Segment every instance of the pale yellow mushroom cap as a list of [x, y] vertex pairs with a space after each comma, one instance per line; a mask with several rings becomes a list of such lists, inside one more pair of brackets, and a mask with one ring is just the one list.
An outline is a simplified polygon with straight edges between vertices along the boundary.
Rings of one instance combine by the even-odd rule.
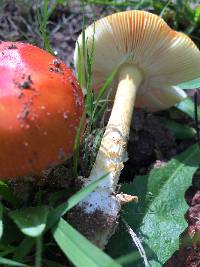
[[[174, 85], [200, 77], [200, 51], [188, 36], [182, 33], [172, 30], [161, 17], [144, 11], [134, 11], [119, 12], [101, 19], [88, 27], [85, 31], [85, 55], [92, 50], [92, 45], [94, 45], [94, 54], [92, 68], [92, 87], [97, 95], [97, 93], [113, 70], [118, 66], [128, 63], [137, 67], [143, 73], [143, 79], [137, 93], [136, 104], [137, 107], [143, 107], [151, 111], [158, 111], [172, 106], [186, 97], [186, 93]], [[75, 50], [74, 60], [76, 69], [78, 69], [79, 59], [80, 54], [77, 50], [83, 51], [82, 33], [78, 39]], [[117, 86], [117, 74], [115, 79], [112, 84], [113, 88]], [[86, 56], [84, 60], [82, 57], [83, 66], [87, 64]], [[83, 77], [84, 75], [84, 66], [83, 69]]]

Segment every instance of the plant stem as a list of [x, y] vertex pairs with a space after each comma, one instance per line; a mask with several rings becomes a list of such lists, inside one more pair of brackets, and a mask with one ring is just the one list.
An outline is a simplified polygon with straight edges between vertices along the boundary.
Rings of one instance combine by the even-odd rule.
[[36, 240], [36, 247], [35, 262], [35, 267], [42, 267], [42, 235], [41, 235], [37, 237]]

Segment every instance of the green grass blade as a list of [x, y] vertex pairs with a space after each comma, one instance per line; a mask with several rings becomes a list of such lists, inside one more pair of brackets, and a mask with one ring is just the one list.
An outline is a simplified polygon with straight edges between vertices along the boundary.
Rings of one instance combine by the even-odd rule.
[[[86, 93], [87, 91], [86, 98], [86, 106], [87, 112], [89, 116], [91, 118], [92, 117], [93, 105], [94, 99], [93, 92], [91, 87], [92, 75], [92, 63], [93, 61], [92, 56], [93, 52], [91, 52], [91, 56], [90, 57], [88, 50], [87, 52], [87, 72], [86, 89]], [[90, 119], [90, 123], [91, 123], [91, 119]]]
[[30, 253], [30, 252], [32, 248], [35, 243], [35, 239], [33, 238], [27, 237], [26, 236], [18, 246], [15, 251], [13, 258], [13, 260], [21, 262], [24, 261], [25, 256], [29, 253]]
[[74, 177], [78, 177], [78, 162], [79, 154], [79, 150], [81, 139], [81, 135], [85, 120], [86, 116], [86, 110], [85, 110], [82, 115], [79, 126], [77, 130], [74, 144], [73, 155], [73, 166], [72, 173]]
[[172, 0], [168, 0], [168, 2], [166, 4], [163, 8], [161, 12], [160, 13], [160, 17], [162, 17], [170, 4]]
[[128, 7], [126, 6], [135, 7], [136, 5], [137, 4], [130, 1], [122, 1], [124, 2], [116, 1], [100, 0], [85, 0], [86, 3], [91, 4], [100, 5], [104, 5], [118, 7]]
[[78, 51], [78, 66], [77, 71], [78, 81], [81, 88], [83, 87], [83, 75], [82, 68], [83, 68], [82, 64], [83, 64], [82, 60], [82, 56], [79, 43], [77, 41]]
[[115, 68], [111, 73], [106, 80], [99, 93], [98, 94], [98, 95], [95, 101], [95, 104], [91, 119], [93, 121], [95, 117], [96, 111], [99, 105], [99, 102], [102, 98], [106, 91], [108, 87], [111, 83], [116, 75], [119, 69], [119, 66]]
[[102, 118], [108, 104], [109, 100], [106, 99], [98, 111], [96, 111], [96, 113], [94, 115], [93, 124], [97, 123], [102, 120], [100, 119]]
[[11, 254], [15, 252], [16, 248], [14, 247], [12, 247], [8, 249], [3, 251], [3, 252], [0, 253], [0, 257], [4, 257]]
[[134, 253], [130, 253], [126, 255], [120, 257], [116, 259], [117, 262], [123, 265], [130, 264], [128, 263], [132, 264], [132, 263], [137, 261], [141, 258], [141, 254], [140, 256], [139, 252], [132, 252]]
[[38, 22], [42, 40], [44, 44], [44, 47], [49, 53], [54, 54], [54, 53], [50, 45], [48, 33], [47, 35], [47, 27], [49, 16], [48, 11], [49, 0], [44, 0], [43, 3], [42, 7], [39, 6], [37, 7], [36, 18]]
[[7, 266], [12, 266], [19, 267], [17, 266], [22, 267], [30, 267], [32, 266], [21, 263], [8, 259], [0, 257], [0, 264], [3, 264]]
[[48, 4], [49, 0], [44, 0], [43, 9], [43, 24], [46, 25], [47, 25], [48, 17]]
[[64, 253], [76, 267], [81, 267], [85, 266], [90, 267], [121, 267], [121, 265], [115, 261], [90, 242], [69, 224], [61, 218], [58, 224], [52, 231], [53, 236], [55, 240], [61, 249]]
[[[87, 61], [86, 77], [87, 75], [86, 82], [86, 93], [87, 91], [86, 98], [86, 106], [87, 112], [90, 118], [89, 125], [89, 130], [91, 133], [92, 127], [92, 114], [94, 107], [94, 96], [93, 91], [91, 86], [92, 80], [92, 68], [94, 56], [94, 51], [95, 47], [94, 42], [95, 25], [95, 23], [94, 26], [92, 40], [92, 44], [91, 51], [87, 50], [89, 49], [87, 48], [86, 53], [87, 59], [86, 63]], [[87, 40], [86, 39], [86, 44], [87, 44]], [[87, 47], [89, 46], [87, 45], [85, 46]]]

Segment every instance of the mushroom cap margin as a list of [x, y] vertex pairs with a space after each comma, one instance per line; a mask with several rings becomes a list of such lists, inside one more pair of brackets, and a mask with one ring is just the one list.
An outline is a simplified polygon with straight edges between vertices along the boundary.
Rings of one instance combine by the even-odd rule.
[[[94, 52], [92, 68], [92, 87], [96, 95], [108, 77], [115, 68], [126, 63], [132, 64], [138, 67], [143, 73], [143, 81], [138, 90], [138, 97], [141, 100], [136, 99], [136, 106], [145, 108], [151, 111], [153, 103], [151, 99], [143, 106], [141, 99], [145, 94], [147, 90], [155, 99], [159, 89], [162, 93], [162, 88], [169, 88], [168, 93], [168, 98], [171, 103], [163, 103], [163, 107], [159, 104], [157, 108], [154, 101], [154, 111], [165, 109], [184, 99], [186, 95], [182, 90], [178, 90], [170, 96], [170, 90], [173, 90], [174, 86], [180, 83], [194, 79], [200, 76], [200, 51], [189, 37], [184, 34], [171, 29], [162, 18], [148, 12], [132, 10], [113, 14], [99, 20], [88, 27], [85, 31], [86, 48], [85, 55], [92, 52], [94, 39]], [[76, 69], [78, 69], [79, 59], [80, 54], [83, 63], [82, 68], [83, 74], [88, 62], [78, 50], [83, 51], [82, 34], [78, 38], [75, 50], [74, 59]], [[111, 86], [114, 90], [117, 85], [117, 76], [113, 81]]]

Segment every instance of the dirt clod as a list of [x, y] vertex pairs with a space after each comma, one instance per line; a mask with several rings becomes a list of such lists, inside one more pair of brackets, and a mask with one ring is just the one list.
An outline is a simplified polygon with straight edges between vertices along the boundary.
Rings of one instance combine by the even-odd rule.
[[129, 160], [125, 163], [125, 167], [121, 175], [121, 181], [127, 180], [131, 181], [135, 175], [143, 175], [147, 173], [154, 165], [157, 160], [157, 165], [163, 165], [166, 161], [172, 157], [177, 153], [176, 149], [176, 145], [177, 145], [173, 136], [159, 120], [155, 115], [146, 113], [145, 111], [139, 109], [135, 109], [132, 121], [131, 126], [130, 136], [128, 146], [128, 154]]
[[117, 218], [103, 214], [102, 211], [97, 209], [94, 213], [90, 214], [87, 214], [84, 210], [84, 209], [80, 207], [76, 207], [74, 210], [69, 213], [68, 217], [68, 221], [76, 228], [85, 236], [94, 243], [99, 245], [101, 236], [101, 232], [103, 232], [106, 230], [110, 233], [112, 233], [117, 226], [118, 223]]

